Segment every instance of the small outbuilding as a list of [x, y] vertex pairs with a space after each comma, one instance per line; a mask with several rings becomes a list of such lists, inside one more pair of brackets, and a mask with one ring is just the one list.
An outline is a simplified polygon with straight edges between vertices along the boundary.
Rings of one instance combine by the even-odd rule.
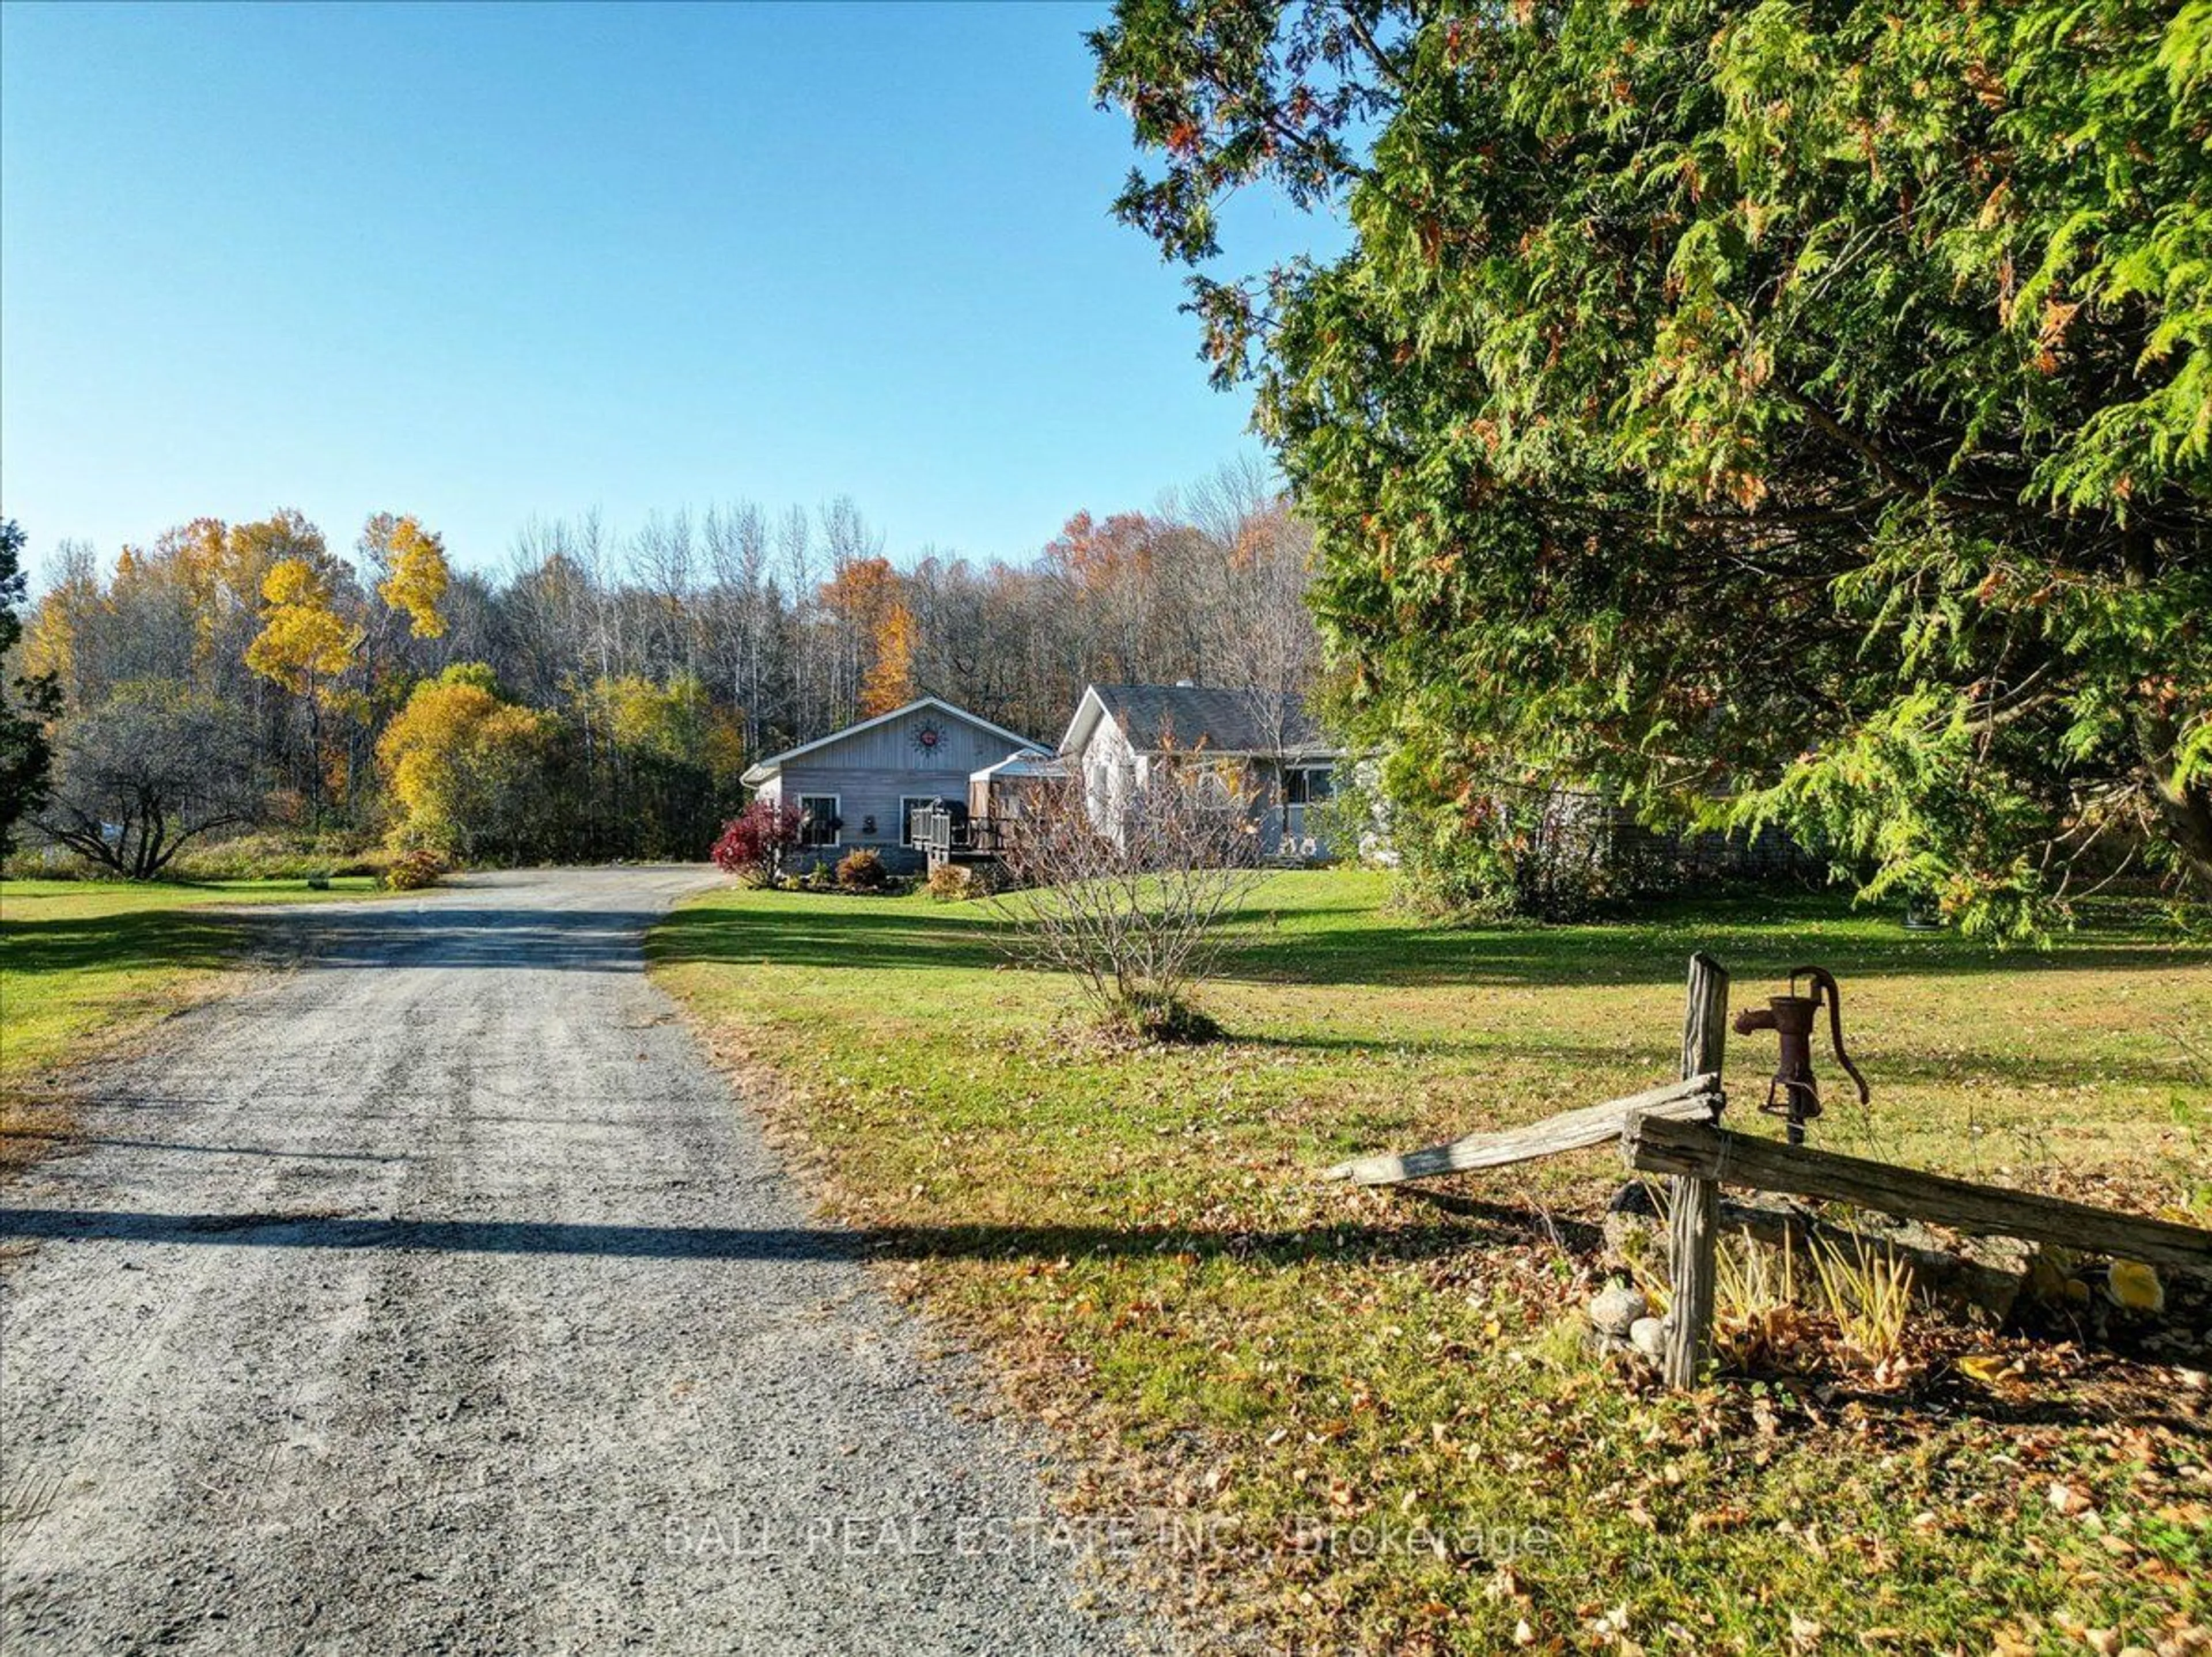
[[1031, 740], [934, 696], [927, 696], [757, 762], [741, 780], [759, 798], [796, 809], [803, 817], [802, 846], [791, 862], [800, 871], [862, 847], [878, 853], [886, 867], [900, 872], [919, 871], [926, 861], [915, 829], [916, 814], [941, 803], [955, 805], [965, 816], [971, 778], [978, 770], [1006, 760], [1011, 750], [1041, 751]]

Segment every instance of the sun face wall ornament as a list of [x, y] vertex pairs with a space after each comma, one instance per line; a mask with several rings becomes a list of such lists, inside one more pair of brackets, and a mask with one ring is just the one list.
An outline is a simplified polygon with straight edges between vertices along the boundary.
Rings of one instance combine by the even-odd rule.
[[912, 730], [910, 739], [916, 750], [924, 756], [933, 755], [939, 751], [944, 741], [944, 731], [933, 721], [926, 720]]

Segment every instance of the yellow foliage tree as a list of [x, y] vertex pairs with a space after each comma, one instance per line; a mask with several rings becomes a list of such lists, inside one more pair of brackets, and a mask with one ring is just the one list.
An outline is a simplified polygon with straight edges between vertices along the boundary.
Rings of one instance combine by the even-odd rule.
[[332, 607], [328, 580], [304, 559], [285, 559], [272, 566], [262, 583], [264, 628], [246, 651], [246, 665], [296, 694], [313, 696], [319, 686], [343, 671], [359, 641], [359, 631], [342, 620]]
[[403, 814], [396, 838], [402, 846], [429, 847], [466, 860], [490, 853], [518, 856], [531, 848], [536, 799], [556, 724], [551, 716], [502, 701], [494, 688], [490, 669], [480, 664], [459, 664], [416, 687], [405, 706], [387, 726], [378, 744], [378, 763]]
[[155, 556], [178, 573], [192, 595], [203, 659], [236, 649], [239, 632], [252, 623], [257, 595], [262, 601], [262, 620], [267, 620], [268, 581], [282, 564], [298, 563], [306, 573], [305, 586], [313, 587], [327, 607], [338, 567], [320, 531], [295, 509], [284, 508], [261, 520], [228, 525], [211, 519], [197, 519], [167, 532], [155, 545]]
[[82, 701], [82, 691], [79, 674], [78, 643], [82, 630], [103, 601], [96, 581], [86, 575], [72, 574], [52, 586], [30, 616], [21, 643], [23, 673], [30, 678], [51, 677], [76, 705]]
[[437, 638], [446, 632], [446, 622], [439, 609], [450, 583], [450, 571], [441, 536], [425, 531], [413, 516], [401, 516], [392, 525], [385, 542], [390, 573], [376, 589], [388, 605], [409, 616], [412, 634], [417, 638]]
[[333, 609], [328, 573], [306, 558], [283, 558], [270, 567], [262, 582], [264, 627], [243, 653], [247, 666], [304, 699], [309, 722], [310, 772], [314, 782], [313, 810], [319, 816], [326, 762], [323, 742], [322, 712], [333, 679], [344, 670], [362, 640], [362, 632], [342, 619]]

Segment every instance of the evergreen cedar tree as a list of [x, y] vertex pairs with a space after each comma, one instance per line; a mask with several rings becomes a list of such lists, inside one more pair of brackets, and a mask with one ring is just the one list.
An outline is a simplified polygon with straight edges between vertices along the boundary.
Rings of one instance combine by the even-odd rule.
[[[44, 803], [52, 758], [45, 724], [59, 711], [60, 693], [51, 674], [23, 674], [0, 684], [0, 857], [12, 851], [16, 824]], [[22, 626], [19, 611], [26, 595], [27, 578], [21, 563], [27, 537], [15, 520], [0, 519], [0, 676], [11, 671]]]
[[[1341, 671], [1335, 695], [1358, 738], [1383, 745], [1409, 853], [1447, 864], [1499, 781], [1570, 780], [1612, 786], [1652, 817], [1787, 825], [1856, 869], [1869, 890], [1929, 896], [1974, 929], [2032, 931], [2067, 900], [2069, 874], [2130, 843], [2202, 892], [2212, 871], [2212, 6], [2113, 0], [1882, 0], [1878, 3], [1279, 4], [1272, 0], [1125, 0], [1092, 41], [1101, 100], [1123, 107], [1152, 161], [1131, 177], [1116, 209], [1185, 264], [1216, 380], [1255, 382], [1258, 421], [1319, 531], [1318, 608]], [[1348, 252], [1218, 280], [1216, 204], [1255, 182], [1349, 215]]]

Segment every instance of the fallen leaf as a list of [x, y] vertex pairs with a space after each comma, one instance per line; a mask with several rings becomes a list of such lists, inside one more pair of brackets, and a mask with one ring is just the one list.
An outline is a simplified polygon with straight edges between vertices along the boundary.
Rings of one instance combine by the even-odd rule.
[[2022, 1372], [2016, 1360], [2002, 1352], [1978, 1352], [1960, 1357], [1955, 1362], [1955, 1367], [1972, 1380], [1986, 1386], [2018, 1377]]

